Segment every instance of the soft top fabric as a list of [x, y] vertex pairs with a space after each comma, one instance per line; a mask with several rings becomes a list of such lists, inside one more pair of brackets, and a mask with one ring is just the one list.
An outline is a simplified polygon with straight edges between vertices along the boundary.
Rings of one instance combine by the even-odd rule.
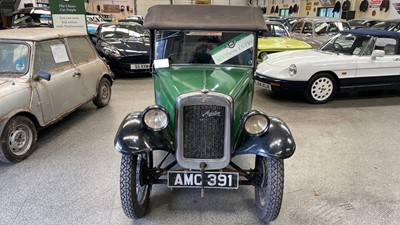
[[206, 5], [157, 5], [150, 7], [144, 21], [144, 27], [148, 29], [173, 30], [198, 30], [231, 31], [254, 31], [265, 30], [267, 29], [263, 18], [262, 12], [259, 7], [241, 6]]

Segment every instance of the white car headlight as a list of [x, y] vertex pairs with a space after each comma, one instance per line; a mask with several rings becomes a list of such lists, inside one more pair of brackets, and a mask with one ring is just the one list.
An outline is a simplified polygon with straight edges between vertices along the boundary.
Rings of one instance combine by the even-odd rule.
[[264, 133], [268, 130], [269, 126], [269, 121], [268, 116], [261, 112], [256, 110], [253, 110], [246, 114], [245, 118], [244, 116], [244, 121], [243, 126], [246, 132], [251, 135], [259, 135]]
[[291, 64], [289, 67], [289, 75], [292, 76], [296, 75], [297, 73], [297, 68], [295, 64]]
[[160, 106], [150, 106], [144, 111], [143, 120], [144, 124], [150, 129], [154, 131], [158, 131], [162, 130], [166, 128], [169, 122], [169, 118], [168, 114], [166, 110]]

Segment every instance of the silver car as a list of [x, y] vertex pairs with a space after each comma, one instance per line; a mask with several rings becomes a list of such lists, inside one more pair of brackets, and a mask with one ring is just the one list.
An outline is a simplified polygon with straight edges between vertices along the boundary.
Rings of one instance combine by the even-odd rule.
[[27, 157], [33, 152], [37, 137], [37, 130], [56, 122], [85, 103], [92, 101], [97, 107], [104, 107], [109, 103], [111, 95], [112, 75], [107, 64], [98, 56], [86, 34], [80, 32], [68, 30], [47, 28], [27, 28], [0, 31], [0, 146], [0, 161], [11, 163], [19, 162]]
[[341, 31], [346, 30], [350, 30], [351, 28], [350, 24], [346, 21], [341, 19], [320, 17], [318, 18], [304, 18], [300, 19], [293, 24], [291, 30], [291, 38], [303, 41], [309, 44], [314, 48], [318, 48], [328, 41], [335, 35]]

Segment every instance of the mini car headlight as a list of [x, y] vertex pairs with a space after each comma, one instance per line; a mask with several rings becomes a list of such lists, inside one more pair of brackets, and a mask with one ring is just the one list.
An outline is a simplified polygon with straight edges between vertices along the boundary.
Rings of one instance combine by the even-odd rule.
[[291, 64], [289, 67], [289, 75], [292, 76], [296, 75], [297, 73], [297, 68], [295, 64]]
[[162, 130], [166, 128], [169, 122], [169, 118], [168, 114], [166, 110], [160, 106], [151, 106], [146, 109], [143, 116], [143, 121], [146, 126], [150, 129], [154, 131], [158, 131]]
[[251, 135], [259, 135], [264, 133], [268, 130], [269, 126], [269, 121], [268, 116], [261, 112], [256, 110], [252, 110], [244, 117], [244, 121], [243, 126], [246, 132]]
[[267, 52], [261, 52], [260, 57], [263, 61], [267, 60], [268, 59], [268, 55]]

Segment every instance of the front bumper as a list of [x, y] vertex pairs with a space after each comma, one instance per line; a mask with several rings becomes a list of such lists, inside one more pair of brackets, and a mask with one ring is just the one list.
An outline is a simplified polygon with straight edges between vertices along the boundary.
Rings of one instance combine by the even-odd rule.
[[[112, 71], [117, 74], [134, 74], [138, 73], [149, 72], [150, 70], [149, 65], [149, 58], [147, 57], [141, 57], [139, 58], [134, 59], [136, 60], [131, 60], [128, 58], [122, 58], [118, 59], [114, 58], [108, 58], [108, 63]], [[137, 68], [133, 68], [135, 64], [139, 66], [141, 66]], [[147, 68], [143, 67], [145, 65], [149, 66]]]
[[256, 72], [255, 79], [255, 80], [265, 84], [270, 87], [272, 91], [276, 91], [295, 92], [302, 92], [306, 89], [307, 83], [307, 81], [296, 81], [284, 80], [271, 77], [257, 73]]

